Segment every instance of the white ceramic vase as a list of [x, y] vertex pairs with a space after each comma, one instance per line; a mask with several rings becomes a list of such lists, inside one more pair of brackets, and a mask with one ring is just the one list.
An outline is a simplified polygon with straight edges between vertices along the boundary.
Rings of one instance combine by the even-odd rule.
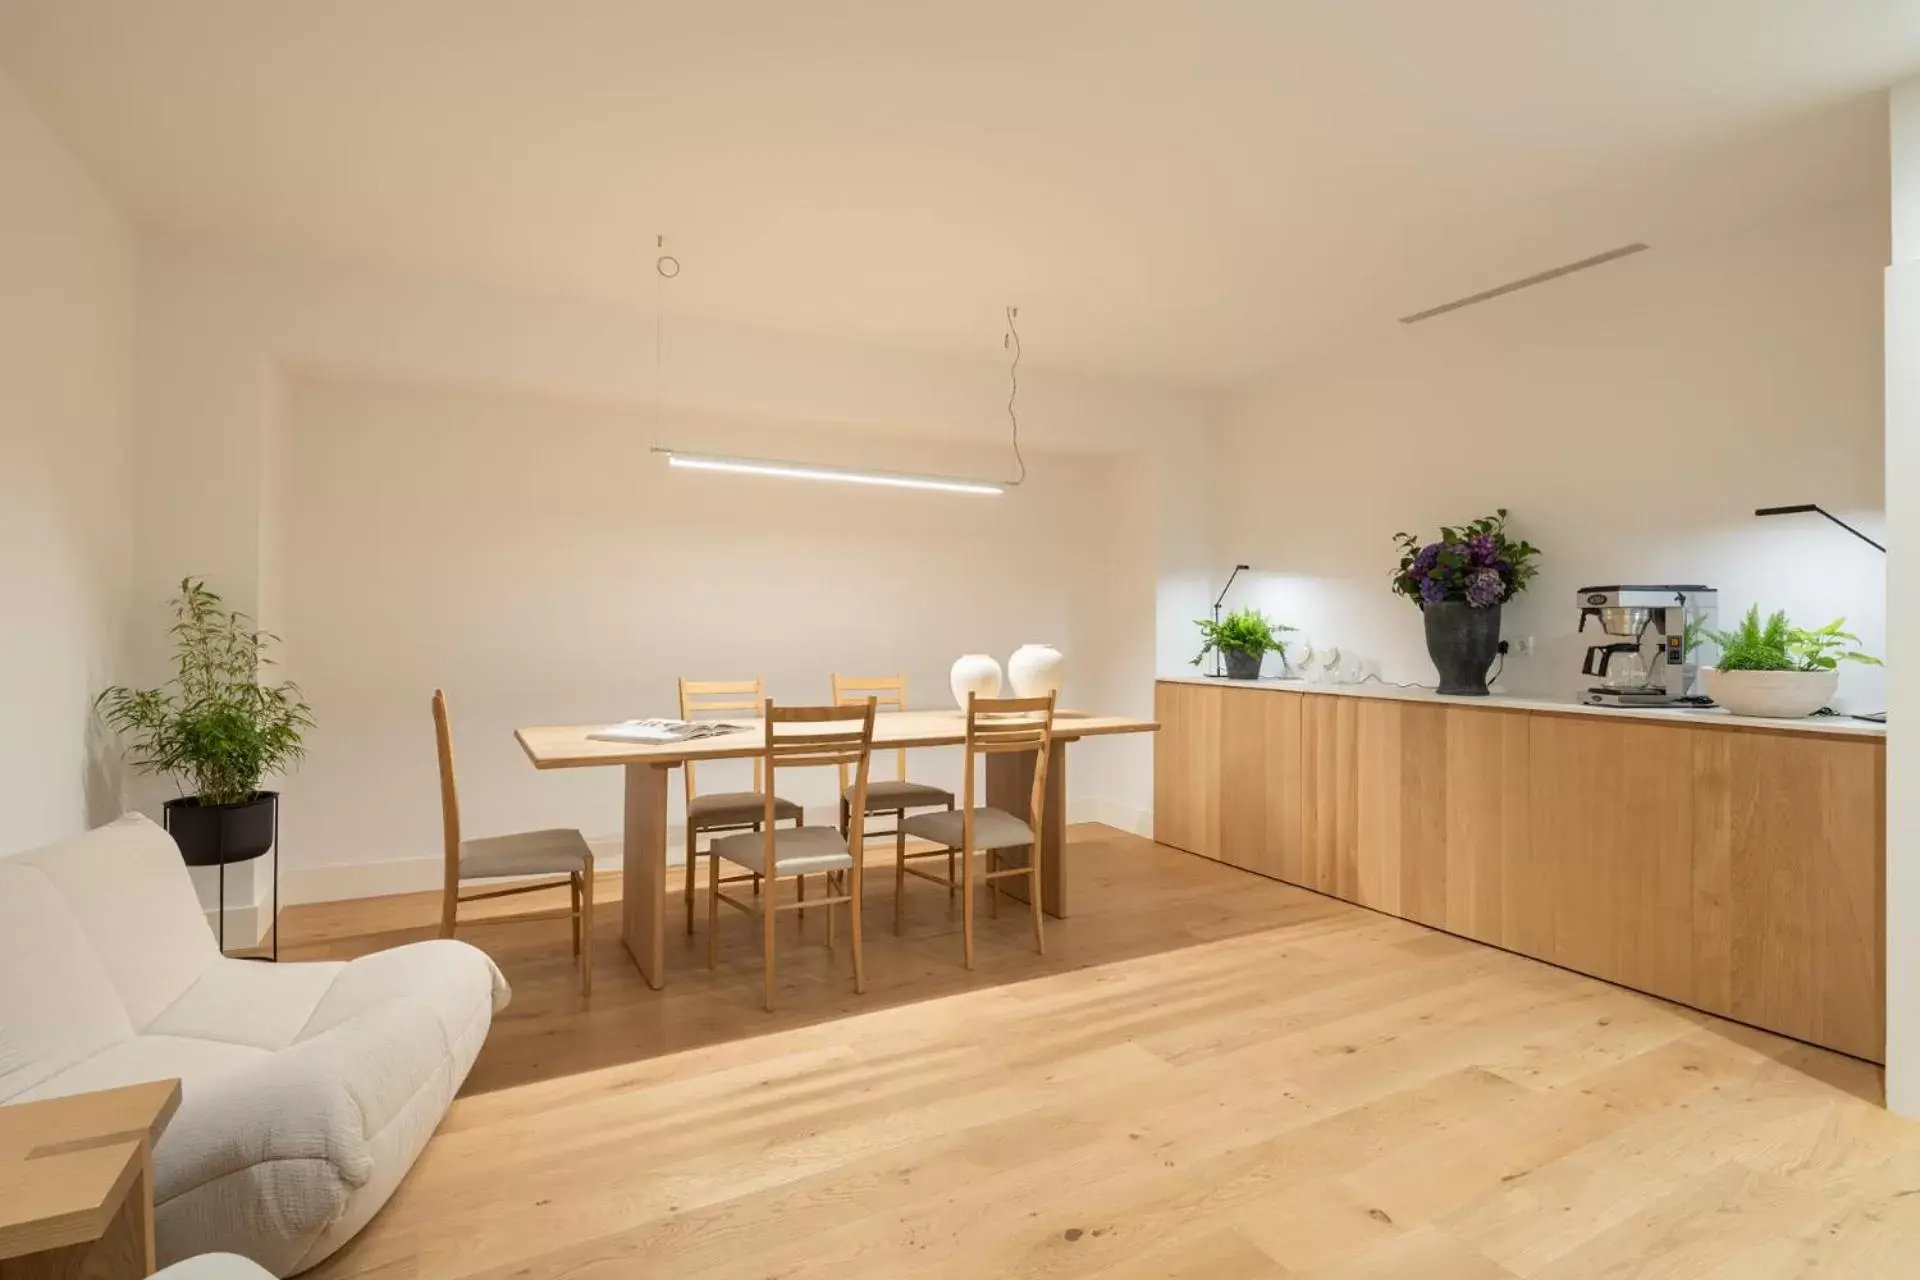
[[1024, 698], [1059, 694], [1064, 675], [1064, 658], [1057, 649], [1045, 644], [1027, 643], [1010, 655], [1006, 670], [1014, 696]]
[[1716, 668], [1704, 668], [1700, 674], [1706, 693], [1733, 715], [1778, 718], [1798, 718], [1810, 715], [1828, 704], [1837, 690], [1838, 671], [1722, 671]]
[[970, 693], [985, 698], [998, 697], [1002, 681], [1002, 672], [999, 663], [988, 654], [967, 654], [956, 660], [950, 669], [950, 687], [957, 704], [963, 711], [967, 706]]

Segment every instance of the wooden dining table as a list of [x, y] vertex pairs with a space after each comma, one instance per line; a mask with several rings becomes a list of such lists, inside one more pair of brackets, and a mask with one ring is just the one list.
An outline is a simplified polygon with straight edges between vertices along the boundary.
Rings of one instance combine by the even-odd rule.
[[[764, 749], [763, 721], [728, 718], [742, 727], [733, 732], [683, 742], [662, 744], [605, 741], [591, 737], [607, 725], [540, 726], [516, 729], [515, 736], [537, 770], [620, 767], [625, 769], [625, 811], [623, 841], [622, 941], [649, 986], [662, 988], [666, 977], [668, 780], [672, 769], [688, 762], [753, 758]], [[1157, 731], [1158, 724], [1150, 720], [1063, 710], [1056, 713], [1040, 842], [1043, 910], [1059, 918], [1068, 915], [1070, 877], [1066, 854], [1066, 748], [1084, 737]], [[965, 714], [955, 709], [884, 712], [875, 717], [873, 748], [957, 747], [965, 742]], [[985, 804], [1018, 813], [1027, 808], [1035, 762], [1033, 755], [988, 755]], [[1002, 861], [1019, 866], [1028, 850], [1002, 851]]]

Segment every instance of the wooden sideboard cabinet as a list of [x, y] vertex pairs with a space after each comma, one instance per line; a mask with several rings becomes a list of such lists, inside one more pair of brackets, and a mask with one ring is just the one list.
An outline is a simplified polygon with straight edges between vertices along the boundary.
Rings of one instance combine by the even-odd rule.
[[1157, 688], [1155, 839], [1175, 847], [1796, 1038], [1879, 1062], [1884, 1048], [1884, 738], [1709, 721], [1642, 718], [1323, 692], [1163, 681]]

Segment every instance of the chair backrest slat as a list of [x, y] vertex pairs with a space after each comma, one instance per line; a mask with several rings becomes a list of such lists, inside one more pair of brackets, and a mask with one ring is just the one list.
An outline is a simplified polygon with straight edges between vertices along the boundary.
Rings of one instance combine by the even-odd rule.
[[[678, 681], [680, 719], [689, 721], [730, 713], [746, 712], [758, 715], [764, 703], [763, 681], [759, 676], [749, 680], [721, 681], [699, 681], [682, 678]], [[685, 798], [690, 805], [696, 794], [694, 762], [688, 760], [683, 766]], [[757, 758], [754, 763], [754, 791], [771, 791], [764, 785], [764, 764]]]
[[447, 699], [443, 691], [436, 688], [432, 701], [440, 782], [444, 845], [443, 858], [444, 891], [449, 894], [457, 893], [461, 836], [457, 788]]
[[[833, 702], [840, 705], [858, 705], [870, 698], [878, 710], [906, 711], [907, 707], [906, 681], [904, 675], [877, 677], [844, 677], [837, 672], [832, 674]], [[905, 780], [907, 776], [907, 750], [901, 747], [896, 753], [896, 779]], [[840, 781], [842, 793], [846, 791], [848, 780], [843, 771]]]
[[[862, 848], [865, 792], [868, 784], [875, 706], [871, 697], [856, 705], [779, 707], [767, 699], [761, 708], [765, 729], [765, 742], [761, 757], [767, 782], [763, 828], [767, 841], [767, 866], [774, 866], [774, 800], [778, 772], [787, 768], [838, 767], [843, 777], [850, 767], [855, 778], [848, 832], [851, 849]], [[839, 729], [822, 727], [831, 725], [847, 726]]]
[[975, 761], [977, 756], [1001, 754], [1033, 754], [1035, 759], [1027, 819], [1036, 835], [1041, 832], [1055, 711], [1055, 695], [1029, 698], [983, 698], [969, 694], [966, 716], [964, 810], [970, 836], [972, 811], [975, 807]]

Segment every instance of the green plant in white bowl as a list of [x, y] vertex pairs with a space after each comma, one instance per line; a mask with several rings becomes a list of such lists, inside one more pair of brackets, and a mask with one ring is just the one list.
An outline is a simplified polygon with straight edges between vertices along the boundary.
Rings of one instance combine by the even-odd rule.
[[1861, 650], [1859, 637], [1845, 630], [1844, 617], [1812, 630], [1794, 627], [1783, 610], [1774, 612], [1763, 621], [1755, 604], [1732, 631], [1707, 631], [1705, 635], [1721, 648], [1716, 665], [1701, 671], [1707, 694], [1733, 714], [1783, 718], [1805, 717], [1828, 705], [1837, 687], [1840, 662], [1880, 665], [1879, 659]]

